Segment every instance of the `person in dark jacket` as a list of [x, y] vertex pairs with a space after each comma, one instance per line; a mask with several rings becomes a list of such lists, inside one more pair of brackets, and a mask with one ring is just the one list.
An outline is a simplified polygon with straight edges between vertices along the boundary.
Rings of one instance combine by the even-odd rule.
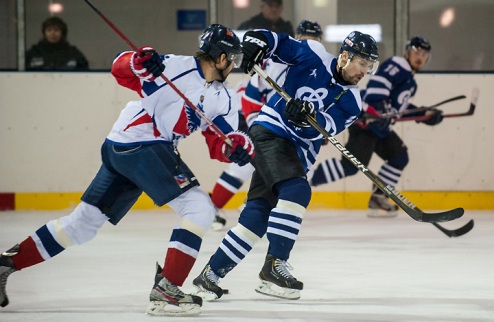
[[53, 70], [60, 71], [89, 70], [89, 65], [87, 59], [81, 51], [67, 41], [67, 35], [68, 31], [67, 24], [61, 19], [57, 17], [50, 17], [43, 22], [42, 27], [43, 38], [29, 49], [26, 54], [26, 70]]
[[282, 0], [261, 0], [261, 12], [248, 20], [244, 22], [239, 25], [238, 30], [261, 29], [267, 29], [277, 33], [281, 33], [288, 34], [294, 38], [294, 30], [292, 25], [289, 21], [282, 19], [281, 14], [283, 10], [283, 4]]

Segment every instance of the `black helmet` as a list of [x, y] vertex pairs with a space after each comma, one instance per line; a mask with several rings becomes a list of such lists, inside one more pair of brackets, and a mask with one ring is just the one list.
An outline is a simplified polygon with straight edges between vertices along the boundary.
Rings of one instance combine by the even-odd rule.
[[299, 24], [296, 30], [296, 34], [299, 35], [304, 35], [317, 37], [321, 37], [322, 33], [322, 31], [321, 27], [318, 22], [307, 20], [302, 20]]
[[429, 41], [425, 38], [418, 36], [414, 36], [407, 42], [406, 47], [406, 51], [410, 50], [412, 47], [419, 48], [420, 48], [426, 51], [431, 51], [431, 46]]
[[220, 24], [212, 24], [205, 29], [202, 35], [199, 36], [199, 49], [203, 52], [207, 54], [214, 59], [217, 59], [222, 53], [226, 53], [230, 58], [230, 54], [238, 55], [242, 53], [241, 44], [239, 39], [230, 28], [228, 28]]
[[347, 51], [351, 54], [355, 54], [364, 58], [371, 61], [377, 61], [379, 57], [379, 54], [376, 41], [373, 37], [367, 34], [364, 34], [358, 31], [353, 31], [346, 37], [342, 43], [341, 47], [340, 52]]

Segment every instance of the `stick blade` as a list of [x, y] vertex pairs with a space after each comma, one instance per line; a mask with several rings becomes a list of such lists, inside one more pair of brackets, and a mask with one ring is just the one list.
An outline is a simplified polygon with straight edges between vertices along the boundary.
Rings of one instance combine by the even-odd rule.
[[449, 237], [458, 237], [464, 235], [473, 229], [474, 225], [474, 220], [472, 219], [465, 225], [455, 230], [451, 230], [451, 235], [450, 233]]
[[428, 213], [422, 212], [418, 215], [416, 214], [413, 218], [418, 221], [425, 222], [433, 223], [436, 222], [444, 222], [451, 221], [455, 219], [460, 218], [464, 213], [464, 209], [462, 208], [457, 208], [443, 212], [435, 213]]

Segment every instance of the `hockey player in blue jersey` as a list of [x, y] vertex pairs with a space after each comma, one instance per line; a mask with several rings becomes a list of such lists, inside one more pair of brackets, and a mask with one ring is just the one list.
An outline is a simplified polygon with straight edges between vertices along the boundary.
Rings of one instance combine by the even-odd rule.
[[251, 73], [254, 64], [258, 64], [266, 57], [289, 66], [283, 88], [293, 99], [288, 103], [276, 92], [264, 106], [248, 132], [256, 148], [256, 155], [252, 161], [255, 171], [252, 177], [245, 207], [242, 211], [237, 225], [227, 232], [219, 247], [197, 278], [193, 282], [197, 294], [208, 300], [214, 300], [222, 296], [223, 291], [217, 283], [240, 262], [266, 233], [269, 243], [265, 262], [259, 274], [261, 283], [255, 290], [263, 294], [283, 298], [298, 299], [304, 284], [291, 275], [287, 262], [298, 235], [306, 209], [311, 198], [311, 189], [305, 175], [315, 161], [324, 137], [307, 123], [307, 115], [315, 117], [320, 125], [332, 135], [338, 134], [355, 121], [361, 112], [361, 100], [357, 84], [366, 74], [374, 72], [379, 58], [376, 42], [371, 36], [354, 31], [344, 39], [338, 57], [329, 54], [320, 42], [313, 40], [296, 40], [285, 35], [259, 30], [246, 32], [242, 43], [244, 56], [242, 67], [245, 73]]
[[[418, 107], [408, 102], [417, 92], [417, 84], [414, 78], [415, 73], [423, 68], [430, 57], [431, 45], [427, 39], [417, 36], [411, 38], [406, 44], [404, 56], [395, 56], [388, 59], [381, 65], [375, 75], [370, 78], [365, 91], [362, 92], [364, 107], [367, 113], [377, 115], [410, 109], [414, 109]], [[374, 152], [386, 162], [382, 165], [377, 176], [384, 182], [392, 186], [396, 185], [409, 159], [406, 145], [392, 128], [392, 118], [387, 118], [363, 124], [359, 122], [349, 128], [349, 139], [345, 147], [359, 160], [367, 166]], [[315, 170], [310, 182], [314, 186], [334, 181], [357, 173], [357, 168], [350, 162], [344, 158], [340, 160], [334, 158], [322, 161]], [[374, 184], [368, 206], [368, 217], [393, 217], [397, 215], [398, 207], [389, 201], [387, 196]], [[427, 113], [431, 117], [421, 122], [429, 125], [438, 125], [443, 119], [441, 110], [435, 109], [430, 111], [412, 114], [406, 114], [418, 116]]]
[[[238, 191], [245, 181], [250, 179], [254, 170], [252, 164], [247, 164], [241, 167], [236, 164], [230, 164], [226, 170], [222, 172], [211, 192], [211, 198], [213, 203], [218, 210], [212, 226], [213, 230], [222, 230], [226, 223], [226, 219], [220, 215], [222, 209], [225, 205]], [[276, 91], [264, 80], [258, 75], [253, 75], [248, 82], [241, 97], [241, 103], [243, 115], [246, 121], [245, 127], [249, 126], [253, 123], [262, 107]], [[295, 38], [301, 40], [306, 40], [310, 39], [314, 40], [321, 41], [322, 37], [322, 28], [318, 22], [304, 19], [299, 24], [296, 30]], [[288, 66], [284, 64], [275, 63], [270, 59], [266, 59], [263, 63], [262, 67], [267, 74], [281, 86], [284, 82]]]

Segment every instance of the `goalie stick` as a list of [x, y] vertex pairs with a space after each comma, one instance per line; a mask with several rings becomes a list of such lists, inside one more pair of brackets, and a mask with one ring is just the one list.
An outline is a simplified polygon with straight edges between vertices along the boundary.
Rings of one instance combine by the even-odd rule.
[[[469, 108], [466, 112], [460, 113], [456, 113], [444, 114], [443, 117], [446, 118], [457, 117], [470, 116], [474, 114], [476, 108], [479, 95], [479, 88], [475, 87], [474, 86], [472, 93], [472, 95], [470, 104]], [[409, 117], [395, 119], [395, 122], [412, 121], [422, 121], [430, 119], [432, 117], [429, 115], [423, 115], [425, 116]]]
[[[204, 115], [202, 111], [193, 104], [162, 72], [161, 77], [181, 98], [182, 98], [188, 106], [190, 106], [200, 118], [201, 118], [215, 131], [228, 146], [232, 147], [233, 143], [231, 139], [226, 136], [215, 124]], [[102, 19], [106, 22], [108, 26], [120, 36], [134, 51], [138, 51], [138, 49], [118, 28], [97, 8], [88, 0], [84, 0]]]
[[[319, 132], [351, 162], [375, 184], [390, 198], [413, 219], [420, 222], [427, 222], [431, 223], [451, 221], [460, 217], [464, 214], [464, 208], [457, 208], [443, 212], [437, 213], [426, 213], [421, 210], [409, 200], [403, 196], [396, 190], [391, 185], [387, 185], [383, 182], [344, 147], [336, 138], [332, 136], [311, 116], [307, 116], [307, 122]], [[292, 99], [288, 93], [287, 93], [256, 64], [252, 69], [269, 84], [288, 102]]]

